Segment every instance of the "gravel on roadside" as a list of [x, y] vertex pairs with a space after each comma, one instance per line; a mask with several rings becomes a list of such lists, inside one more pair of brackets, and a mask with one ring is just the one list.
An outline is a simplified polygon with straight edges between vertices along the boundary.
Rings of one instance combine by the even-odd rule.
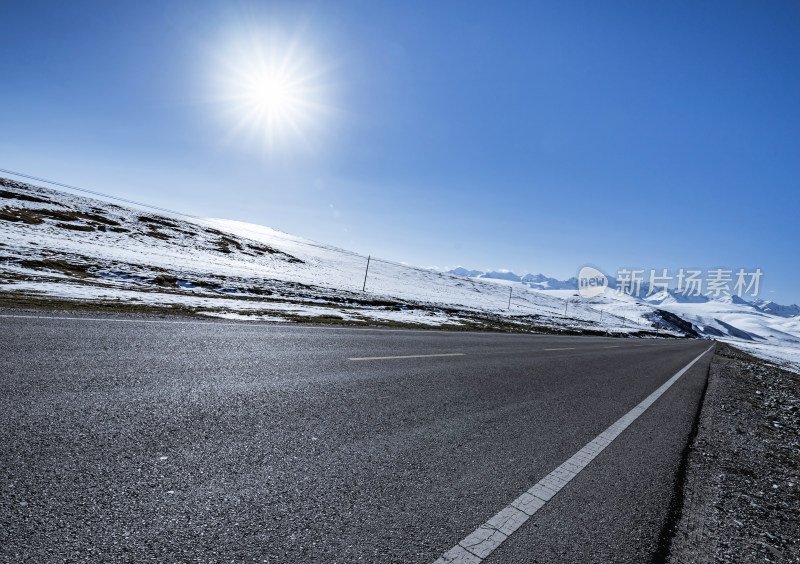
[[673, 564], [725, 562], [800, 562], [800, 375], [786, 371], [725, 344], [719, 343], [710, 369], [708, 386], [694, 439], [687, 451], [683, 481], [676, 493], [680, 509], [671, 531], [672, 536], [666, 561]]

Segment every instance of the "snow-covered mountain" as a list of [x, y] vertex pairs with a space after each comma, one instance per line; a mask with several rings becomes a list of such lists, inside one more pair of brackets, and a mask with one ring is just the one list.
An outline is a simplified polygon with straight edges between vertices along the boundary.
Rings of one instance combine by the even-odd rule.
[[529, 287], [544, 290], [558, 290], [560, 289], [573, 290], [578, 288], [578, 281], [576, 277], [572, 277], [566, 280], [560, 280], [540, 274], [527, 274], [521, 277], [521, 282], [529, 286]]
[[522, 276], [516, 274], [510, 271], [505, 270], [484, 272], [479, 270], [471, 270], [459, 267], [446, 272], [455, 275], [486, 279], [511, 281], [521, 283], [533, 289], [548, 290], [558, 290], [563, 289], [574, 290], [578, 290], [578, 279], [574, 277], [564, 281], [541, 274], [526, 274]]
[[771, 301], [766, 301], [757, 299], [752, 302], [752, 305], [761, 311], [769, 314], [787, 318], [800, 316], [800, 306], [795, 304], [787, 305], [783, 305], [777, 304]]
[[478, 277], [484, 273], [477, 270], [469, 270], [459, 267], [448, 271], [448, 273], [453, 274], [458, 276], [471, 277]]
[[662, 291], [647, 295], [647, 290], [645, 289], [641, 292], [644, 295], [642, 299], [654, 305], [667, 305], [675, 303], [683, 304], [684, 303], [707, 303], [710, 299], [703, 295], [699, 295], [687, 294], [682, 292], [678, 292], [672, 289], [666, 292]]
[[0, 178], [0, 305], [31, 305], [54, 299], [116, 307], [165, 308], [229, 318], [416, 325], [619, 334], [651, 336], [664, 333], [727, 339], [768, 358], [800, 361], [800, 316], [790, 316], [798, 306], [780, 306], [767, 302], [749, 303], [738, 300], [694, 300], [669, 292], [638, 299], [611, 291], [591, 299], [578, 298], [576, 279], [562, 281], [542, 275], [453, 269], [449, 274], [372, 258], [367, 268], [367, 257], [261, 226], [231, 220], [190, 218], [115, 204]]

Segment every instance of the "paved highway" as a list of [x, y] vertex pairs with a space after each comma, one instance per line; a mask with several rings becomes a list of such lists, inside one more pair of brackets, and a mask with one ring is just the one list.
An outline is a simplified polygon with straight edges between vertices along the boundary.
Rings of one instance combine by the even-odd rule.
[[629, 412], [710, 347], [709, 341], [649, 340], [341, 328], [111, 317], [19, 314], [6, 310], [0, 317], [0, 557], [6, 562], [115, 561], [268, 562], [434, 562], [445, 554], [454, 561], [488, 562], [650, 562], [666, 518], [680, 461], [701, 398], [711, 353], [702, 356], [614, 439], [529, 518], [485, 555], [462, 551], [465, 539]]

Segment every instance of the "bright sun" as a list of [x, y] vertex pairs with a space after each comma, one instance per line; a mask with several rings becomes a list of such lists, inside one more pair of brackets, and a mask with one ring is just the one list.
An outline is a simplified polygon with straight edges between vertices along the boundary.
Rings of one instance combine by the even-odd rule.
[[292, 104], [291, 86], [288, 81], [282, 77], [276, 76], [262, 76], [255, 79], [249, 89], [248, 96], [252, 98], [252, 103], [258, 106], [261, 111], [279, 114], [287, 113], [291, 110]]
[[270, 36], [267, 42], [264, 35], [252, 35], [245, 41], [236, 43], [223, 58], [223, 73], [219, 79], [221, 97], [228, 109], [226, 120], [232, 124], [236, 133], [242, 133], [261, 142], [266, 149], [271, 150], [288, 145], [293, 138], [309, 143], [309, 133], [318, 125], [324, 109], [320, 102], [320, 71], [309, 64], [309, 57], [301, 52], [296, 41], [289, 41], [281, 45]]
[[241, 102], [249, 117], [253, 118], [270, 127], [279, 127], [300, 118], [303, 106], [303, 94], [302, 89], [291, 76], [287, 76], [278, 71], [267, 69], [261, 69], [246, 77], [241, 85]]

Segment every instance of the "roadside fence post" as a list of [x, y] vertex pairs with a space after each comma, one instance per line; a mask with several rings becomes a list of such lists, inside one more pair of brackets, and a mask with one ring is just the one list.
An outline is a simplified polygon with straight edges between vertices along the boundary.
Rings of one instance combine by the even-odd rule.
[[362, 288], [362, 292], [365, 292], [365, 290], [367, 279], [370, 261], [371, 256], [368, 256], [366, 267], [364, 280]]

